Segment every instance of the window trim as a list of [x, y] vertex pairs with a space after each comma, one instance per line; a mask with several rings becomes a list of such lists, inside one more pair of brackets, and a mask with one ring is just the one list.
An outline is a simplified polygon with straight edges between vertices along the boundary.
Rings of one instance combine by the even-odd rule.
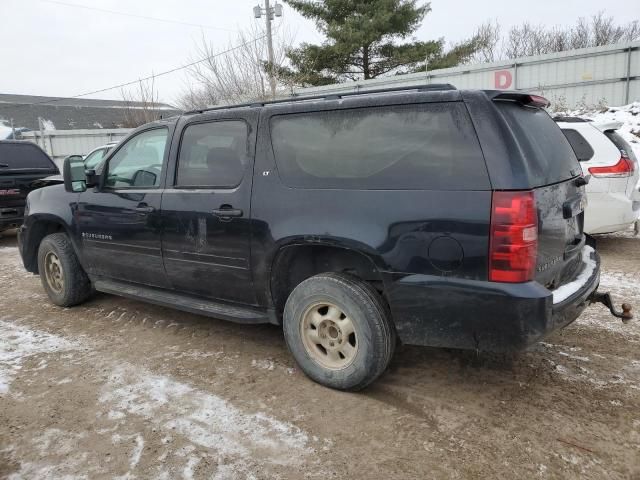
[[168, 148], [167, 148], [171, 138], [169, 126], [161, 125], [139, 131], [134, 134], [123, 142], [119, 144], [117, 149], [111, 152], [107, 152], [106, 156], [108, 157], [104, 163], [103, 173], [100, 180], [100, 191], [106, 191], [111, 192], [123, 190], [155, 190], [164, 188], [161, 184], [157, 186], [123, 186], [115, 187], [107, 186], [106, 183], [108, 177], [110, 164], [112, 160], [118, 153], [118, 152], [137, 137], [143, 134], [153, 131], [163, 129], [165, 130], [167, 134], [162, 162], [162, 167], [160, 175], [162, 184], [162, 172], [166, 169], [168, 154]]
[[[247, 167], [251, 162], [250, 145], [250, 139], [251, 125], [243, 118], [239, 118], [235, 117], [231, 118], [227, 117], [228, 118], [206, 119], [190, 122], [183, 127], [179, 137], [178, 148], [176, 153], [172, 188], [178, 190], [233, 190], [238, 188], [242, 183], [246, 175]], [[246, 130], [246, 154], [249, 161], [243, 166], [242, 175], [237, 184], [233, 186], [205, 185], [182, 185], [178, 184], [178, 175], [180, 163], [180, 154], [182, 149], [184, 134], [189, 127], [196, 125], [205, 124], [220, 123], [222, 122], [239, 122], [244, 123]]]

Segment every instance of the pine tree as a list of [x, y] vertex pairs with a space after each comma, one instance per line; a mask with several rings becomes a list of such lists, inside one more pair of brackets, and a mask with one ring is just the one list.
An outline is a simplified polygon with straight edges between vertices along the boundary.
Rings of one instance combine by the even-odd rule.
[[444, 53], [444, 40], [418, 41], [410, 37], [419, 27], [426, 14], [431, 11], [430, 3], [419, 4], [418, 0], [283, 0], [304, 17], [315, 21], [318, 30], [328, 38], [320, 45], [305, 43], [287, 53], [292, 67], [281, 69], [276, 73], [294, 83], [305, 85], [323, 85], [347, 80], [370, 79], [385, 75], [406, 73], [425, 69], [425, 59], [429, 58], [429, 69], [453, 66], [470, 57], [477, 50], [473, 39], [455, 46], [451, 51]]

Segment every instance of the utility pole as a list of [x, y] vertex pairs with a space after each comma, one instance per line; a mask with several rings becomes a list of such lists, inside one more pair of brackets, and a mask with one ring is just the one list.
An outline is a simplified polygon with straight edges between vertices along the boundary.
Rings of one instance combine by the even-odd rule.
[[270, 7], [270, 0], [265, 0], [265, 6], [263, 9], [260, 4], [253, 8], [255, 18], [261, 18], [262, 14], [265, 14], [267, 47], [268, 53], [268, 60], [270, 68], [268, 73], [271, 93], [271, 97], [275, 99], [276, 93], [276, 81], [273, 73], [273, 69], [275, 65], [271, 23], [275, 17], [281, 17], [283, 10], [282, 5], [276, 2], [274, 7]]

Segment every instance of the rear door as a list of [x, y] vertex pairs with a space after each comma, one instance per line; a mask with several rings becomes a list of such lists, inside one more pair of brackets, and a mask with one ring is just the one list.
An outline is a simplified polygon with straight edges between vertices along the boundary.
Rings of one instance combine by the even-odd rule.
[[214, 112], [183, 124], [181, 131], [176, 133], [176, 151], [172, 151], [173, 167], [162, 202], [162, 248], [166, 272], [172, 288], [187, 293], [220, 300], [250, 304], [256, 303], [250, 267], [250, 240], [251, 196], [257, 113], [253, 111]]
[[574, 276], [581, 264], [580, 252], [585, 243], [584, 226], [585, 189], [580, 182], [581, 169], [574, 151], [560, 129], [544, 110], [512, 101], [497, 101], [496, 104], [514, 138], [516, 144], [512, 148], [514, 176], [521, 177], [528, 187], [533, 189], [536, 202], [538, 218], [538, 253], [535, 280], [552, 290]]

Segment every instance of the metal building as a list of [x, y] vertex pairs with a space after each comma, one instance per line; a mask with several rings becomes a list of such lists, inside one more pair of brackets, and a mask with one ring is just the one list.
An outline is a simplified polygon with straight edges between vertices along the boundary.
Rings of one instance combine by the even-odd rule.
[[552, 101], [552, 109], [563, 109], [605, 105], [612, 106], [624, 105], [640, 99], [640, 41], [627, 43], [574, 50], [557, 53], [526, 57], [490, 63], [469, 65], [412, 74], [400, 75], [318, 87], [300, 88], [294, 90], [295, 95], [344, 92], [364, 89], [397, 86], [409, 86], [430, 83], [450, 83], [461, 89], [468, 88], [518, 90], [541, 94]]

